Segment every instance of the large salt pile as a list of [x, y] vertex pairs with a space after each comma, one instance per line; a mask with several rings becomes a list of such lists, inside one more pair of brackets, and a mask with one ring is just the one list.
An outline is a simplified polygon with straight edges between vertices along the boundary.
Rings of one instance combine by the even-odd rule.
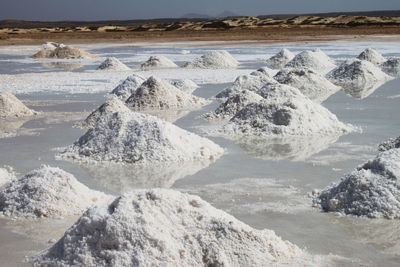
[[331, 95], [340, 90], [340, 87], [333, 84], [323, 76], [318, 73], [312, 69], [308, 68], [300, 68], [296, 69], [289, 68], [279, 71], [273, 78], [280, 83], [289, 85], [298, 89], [307, 97], [320, 103], [327, 99]]
[[375, 159], [369, 161], [352, 172], [344, 176], [340, 182], [325, 189], [316, 197], [314, 201], [316, 205], [320, 205], [324, 211], [331, 212], [336, 212], [374, 218], [379, 218], [400, 219], [400, 149], [395, 148], [383, 152], [377, 155]]
[[353, 59], [345, 62], [335, 69], [328, 73], [326, 77], [332, 82], [337, 85], [342, 87], [345, 91], [347, 93], [357, 98], [363, 98], [369, 95], [377, 88], [385, 82], [391, 79], [391, 77], [384, 73], [376, 66], [370, 62], [363, 60]]
[[196, 83], [189, 79], [181, 79], [179, 80], [174, 80], [170, 81], [171, 84], [182, 91], [189, 93], [191, 93], [196, 89], [199, 87]]
[[379, 65], [385, 62], [386, 60], [382, 55], [375, 50], [371, 48], [367, 48], [357, 56], [357, 59], [369, 61], [375, 65]]
[[304, 67], [313, 69], [324, 74], [336, 67], [335, 61], [324, 53], [324, 52], [318, 49], [311, 51], [304, 51], [298, 54], [290, 61], [284, 67], [293, 68], [299, 68]]
[[290, 61], [295, 57], [295, 55], [287, 49], [282, 49], [282, 50], [270, 58], [266, 61], [268, 67], [270, 67], [274, 69], [280, 69], [282, 68]]
[[89, 163], [100, 161], [128, 163], [146, 163], [175, 162], [204, 160], [217, 158], [223, 153], [223, 149], [211, 141], [182, 129], [170, 123], [149, 115], [132, 112], [118, 112], [105, 117], [101, 117], [96, 124], [73, 144], [60, 153], [59, 158], [76, 160]]
[[235, 68], [238, 66], [239, 62], [228, 52], [224, 50], [220, 50], [218, 51], [211, 51], [200, 57], [195, 59], [191, 62], [187, 62], [183, 67], [190, 68], [213, 69], [226, 69]]
[[261, 101], [264, 98], [257, 94], [248, 90], [242, 90], [230, 95], [225, 102], [222, 103], [214, 112], [210, 112], [203, 115], [204, 119], [221, 119], [231, 117], [234, 115], [248, 104]]
[[69, 46], [62, 44], [52, 42], [48, 42], [43, 45], [41, 50], [32, 56], [32, 58], [58, 58], [62, 59], [73, 58], [97, 58], [98, 56], [89, 53], [81, 49]]
[[288, 136], [306, 136], [343, 134], [353, 130], [353, 127], [340, 122], [335, 115], [319, 104], [312, 101], [301, 93], [298, 89], [282, 84], [271, 83], [264, 86], [258, 93], [266, 99], [255, 103], [251, 103], [247, 105], [232, 117], [228, 123], [224, 125], [219, 131], [226, 135], [241, 136], [277, 136], [281, 137]]
[[111, 197], [104, 194], [90, 189], [81, 183], [71, 174], [60, 169], [43, 165], [38, 169], [31, 171], [21, 178], [10, 183], [0, 189], [0, 210], [4, 216], [21, 217], [55, 217], [73, 215], [79, 215], [88, 208], [94, 204], [104, 201], [108, 201]]
[[391, 58], [386, 61], [380, 66], [383, 71], [388, 74], [393, 76], [397, 76], [400, 75], [400, 58]]
[[118, 112], [129, 112], [130, 110], [124, 103], [117, 98], [115, 97], [111, 97], [103, 104], [95, 110], [81, 123], [76, 126], [78, 126], [84, 128], [89, 128], [94, 126], [100, 118], [104, 117], [111, 114]]
[[395, 148], [400, 148], [400, 136], [396, 138], [391, 138], [383, 142], [378, 146], [378, 150], [382, 152], [385, 151]]
[[136, 74], [131, 74], [133, 75], [128, 76], [125, 80], [112, 90], [111, 94], [115, 95], [120, 99], [123, 101], [126, 101], [146, 79], [141, 76]]
[[140, 67], [143, 70], [151, 69], [164, 68], [174, 68], [178, 67], [175, 63], [166, 57], [164, 56], [151, 56], [148, 60], [141, 64]]
[[123, 63], [121, 61], [114, 57], [109, 57], [99, 65], [97, 69], [100, 70], [119, 71], [128, 71], [132, 69], [130, 68]]
[[0, 118], [22, 117], [31, 116], [32, 116], [38, 113], [34, 111], [25, 106], [19, 99], [12, 94], [8, 92], [0, 92]]
[[16, 176], [14, 171], [11, 167], [7, 166], [2, 167], [4, 168], [0, 168], [0, 187], [1, 187], [6, 184], [16, 179]]
[[270, 230], [258, 230], [254, 229], [221, 210], [215, 208], [197, 196], [181, 193], [177, 191], [164, 189], [153, 189], [149, 190], [138, 190], [122, 195], [109, 204], [91, 208], [72, 226], [56, 244], [33, 258], [34, 265], [47, 266], [201, 266], [315, 266], [323, 264], [322, 260], [310, 255], [291, 243], [283, 240]]
[[197, 108], [204, 105], [210, 102], [204, 99], [182, 91], [177, 88], [166, 81], [157, 78], [153, 76], [148, 79], [126, 100], [126, 104], [131, 108], [137, 110], [151, 110], [180, 109], [184, 109]]

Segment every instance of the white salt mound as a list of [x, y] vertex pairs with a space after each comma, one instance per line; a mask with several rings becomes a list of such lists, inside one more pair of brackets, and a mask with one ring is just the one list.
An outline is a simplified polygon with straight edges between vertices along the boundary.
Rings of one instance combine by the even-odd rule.
[[378, 150], [382, 152], [385, 151], [395, 148], [400, 148], [400, 136], [396, 138], [391, 138], [383, 142], [378, 146]]
[[90, 189], [81, 183], [71, 174], [60, 169], [43, 165], [38, 169], [34, 170], [17, 180], [13, 181], [0, 189], [0, 210], [4, 216], [21, 217], [55, 217], [73, 215], [79, 215], [88, 208], [94, 204], [104, 201], [108, 201], [111, 197], [104, 194]]
[[128, 99], [145, 80], [146, 79], [141, 76], [136, 74], [131, 74], [133, 75], [128, 76], [125, 80], [112, 90], [111, 94], [116, 95], [120, 100], [125, 101]]
[[379, 65], [385, 62], [386, 60], [382, 55], [375, 50], [371, 48], [367, 48], [357, 56], [357, 59], [364, 60], [368, 61], [375, 65]]
[[195, 59], [191, 62], [187, 62], [183, 67], [190, 68], [213, 69], [226, 69], [235, 68], [238, 66], [239, 62], [228, 52], [224, 50], [220, 50], [218, 51], [211, 51], [200, 57]]
[[296, 55], [292, 60], [287, 63], [284, 67], [289, 68], [303, 68], [301, 67], [311, 68], [323, 74], [328, 72], [336, 67], [335, 61], [324, 53], [324, 52], [318, 49], [311, 51], [304, 51]]
[[141, 64], [140, 67], [143, 70], [151, 69], [164, 68], [174, 68], [178, 67], [175, 63], [166, 57], [164, 56], [151, 56], [148, 60]]
[[228, 123], [224, 125], [220, 131], [225, 134], [237, 136], [272, 136], [276, 137], [293, 136], [337, 135], [349, 132], [355, 129], [351, 126], [340, 122], [335, 115], [319, 104], [312, 101], [301, 93], [298, 89], [282, 84], [271, 83], [264, 86], [258, 93], [266, 99], [255, 103], [251, 103], [247, 105], [233, 116]]
[[8, 92], [0, 92], [0, 118], [24, 117], [31, 116], [32, 116], [38, 113], [34, 111], [25, 106], [21, 101], [12, 94]]
[[314, 201], [315, 205], [320, 205], [323, 210], [327, 212], [336, 212], [372, 218], [377, 218], [400, 219], [400, 149], [394, 148], [377, 155], [375, 159], [369, 161], [352, 172], [344, 176], [341, 181], [329, 187], [321, 192]]
[[381, 65], [380, 66], [383, 71], [388, 74], [393, 76], [397, 76], [400, 75], [400, 58], [390, 58]]
[[97, 58], [98, 56], [89, 53], [81, 49], [69, 46], [62, 44], [52, 42], [48, 42], [43, 45], [41, 50], [32, 56], [32, 58], [57, 58], [61, 59], [82, 58]]
[[145, 81], [126, 101], [126, 104], [131, 108], [135, 110], [155, 110], [178, 109], [188, 109], [200, 107], [209, 103], [207, 100], [182, 91], [177, 88], [166, 81], [152, 76]]
[[257, 70], [250, 73], [250, 75], [259, 76], [267, 76], [271, 78], [277, 73], [277, 71], [269, 68], [267, 67], [262, 67], [258, 69]]
[[170, 81], [171, 84], [182, 91], [186, 92], [191, 93], [196, 89], [199, 87], [196, 83], [189, 79], [181, 79], [179, 80], [174, 80]]
[[97, 69], [100, 70], [120, 71], [128, 71], [132, 69], [130, 68], [123, 63], [121, 61], [114, 57], [109, 57], [99, 65]]
[[210, 112], [203, 115], [202, 117], [206, 119], [218, 119], [229, 118], [236, 114], [239, 111], [248, 104], [261, 101], [264, 98], [257, 94], [248, 90], [243, 90], [229, 96], [226, 101], [221, 104], [214, 112]]
[[290, 61], [295, 57], [295, 55], [287, 49], [282, 49], [282, 50], [270, 58], [266, 61], [268, 67], [270, 67], [274, 69], [280, 69], [282, 68]]
[[16, 175], [13, 169], [14, 168], [12, 168], [8, 166], [4, 166], [3, 168], [0, 168], [0, 187], [1, 187], [10, 182], [16, 179]]
[[223, 153], [223, 149], [211, 141], [182, 129], [170, 123], [149, 115], [132, 112], [119, 112], [107, 116], [101, 117], [96, 124], [73, 144], [60, 153], [59, 158], [68, 159], [91, 163], [101, 161], [108, 162], [131, 163], [145, 163], [178, 162], [204, 160], [212, 160], [219, 157]]
[[331, 95], [336, 92], [341, 88], [333, 84], [323, 76], [318, 73], [312, 69], [308, 68], [299, 68], [297, 69], [289, 68], [279, 71], [274, 77], [274, 79], [283, 84], [289, 85], [298, 89], [306, 96], [315, 101], [320, 103], [327, 99]]
[[91, 208], [71, 227], [57, 243], [32, 259], [35, 265], [48, 266], [204, 266], [316, 266], [322, 263], [290, 242], [284, 241], [271, 230], [258, 230], [254, 229], [221, 210], [215, 208], [197, 196], [181, 193], [177, 191], [164, 189], [153, 189], [149, 190], [137, 190], [117, 198], [110, 204]]
[[112, 97], [108, 99], [107, 100], [107, 101], [91, 113], [79, 126], [83, 128], [89, 128], [94, 126], [100, 118], [105, 117], [105, 116], [119, 112], [129, 112], [130, 110], [124, 103], [117, 98], [116, 97]]

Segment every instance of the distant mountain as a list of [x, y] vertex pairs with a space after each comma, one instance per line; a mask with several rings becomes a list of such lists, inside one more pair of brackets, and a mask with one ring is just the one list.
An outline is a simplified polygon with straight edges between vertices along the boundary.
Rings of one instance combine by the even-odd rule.
[[216, 14], [216, 18], [221, 18], [232, 17], [236, 17], [241, 16], [233, 12], [226, 10], [221, 13], [217, 15]]
[[184, 14], [184, 15], [180, 17], [183, 18], [202, 18], [209, 19], [214, 18], [210, 16], [205, 14], [193, 13], [186, 13], [188, 14]]
[[284, 14], [280, 14], [260, 15], [256, 17], [263, 19], [265, 18], [286, 19], [298, 16], [310, 16], [329, 17], [333, 17], [342, 15], [353, 16], [374, 16], [379, 17], [383, 16], [392, 17], [399, 17], [400, 15], [400, 10], [380, 10], [376, 11], [364, 11], [344, 12], [340, 12], [318, 13], [314, 13]]

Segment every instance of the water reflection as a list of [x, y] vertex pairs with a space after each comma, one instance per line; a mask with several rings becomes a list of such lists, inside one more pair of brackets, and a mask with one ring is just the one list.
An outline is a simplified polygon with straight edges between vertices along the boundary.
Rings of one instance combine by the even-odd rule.
[[376, 81], [378, 82], [367, 84], [362, 85], [364, 86], [342, 86], [344, 92], [349, 95], [355, 98], [362, 99], [367, 97], [376, 91], [376, 89], [377, 89], [386, 83], [388, 81]]
[[77, 62], [41, 62], [40, 65], [47, 68], [55, 68], [63, 70], [70, 71], [83, 67], [83, 65], [81, 63]]
[[28, 129], [23, 127], [24, 124], [29, 121], [33, 119], [35, 119], [35, 117], [30, 117], [32, 118], [27, 117], [27, 118], [6, 119], [4, 119], [0, 120], [0, 139], [3, 138], [10, 138], [21, 135], [34, 135], [38, 133], [35, 129]]

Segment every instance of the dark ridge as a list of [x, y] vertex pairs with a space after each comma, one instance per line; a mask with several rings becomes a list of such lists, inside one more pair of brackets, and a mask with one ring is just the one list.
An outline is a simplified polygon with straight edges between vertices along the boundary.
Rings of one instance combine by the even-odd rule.
[[391, 17], [399, 17], [400, 15], [400, 10], [384, 10], [380, 11], [365, 11], [343, 12], [337, 12], [321, 13], [317, 13], [295, 14], [281, 14], [261, 15], [256, 17], [263, 19], [266, 18], [284, 19], [288, 19], [299, 16], [309, 16], [330, 17], [335, 17], [343, 15], [350, 16], [367, 16], [380, 17], [384, 16]]

